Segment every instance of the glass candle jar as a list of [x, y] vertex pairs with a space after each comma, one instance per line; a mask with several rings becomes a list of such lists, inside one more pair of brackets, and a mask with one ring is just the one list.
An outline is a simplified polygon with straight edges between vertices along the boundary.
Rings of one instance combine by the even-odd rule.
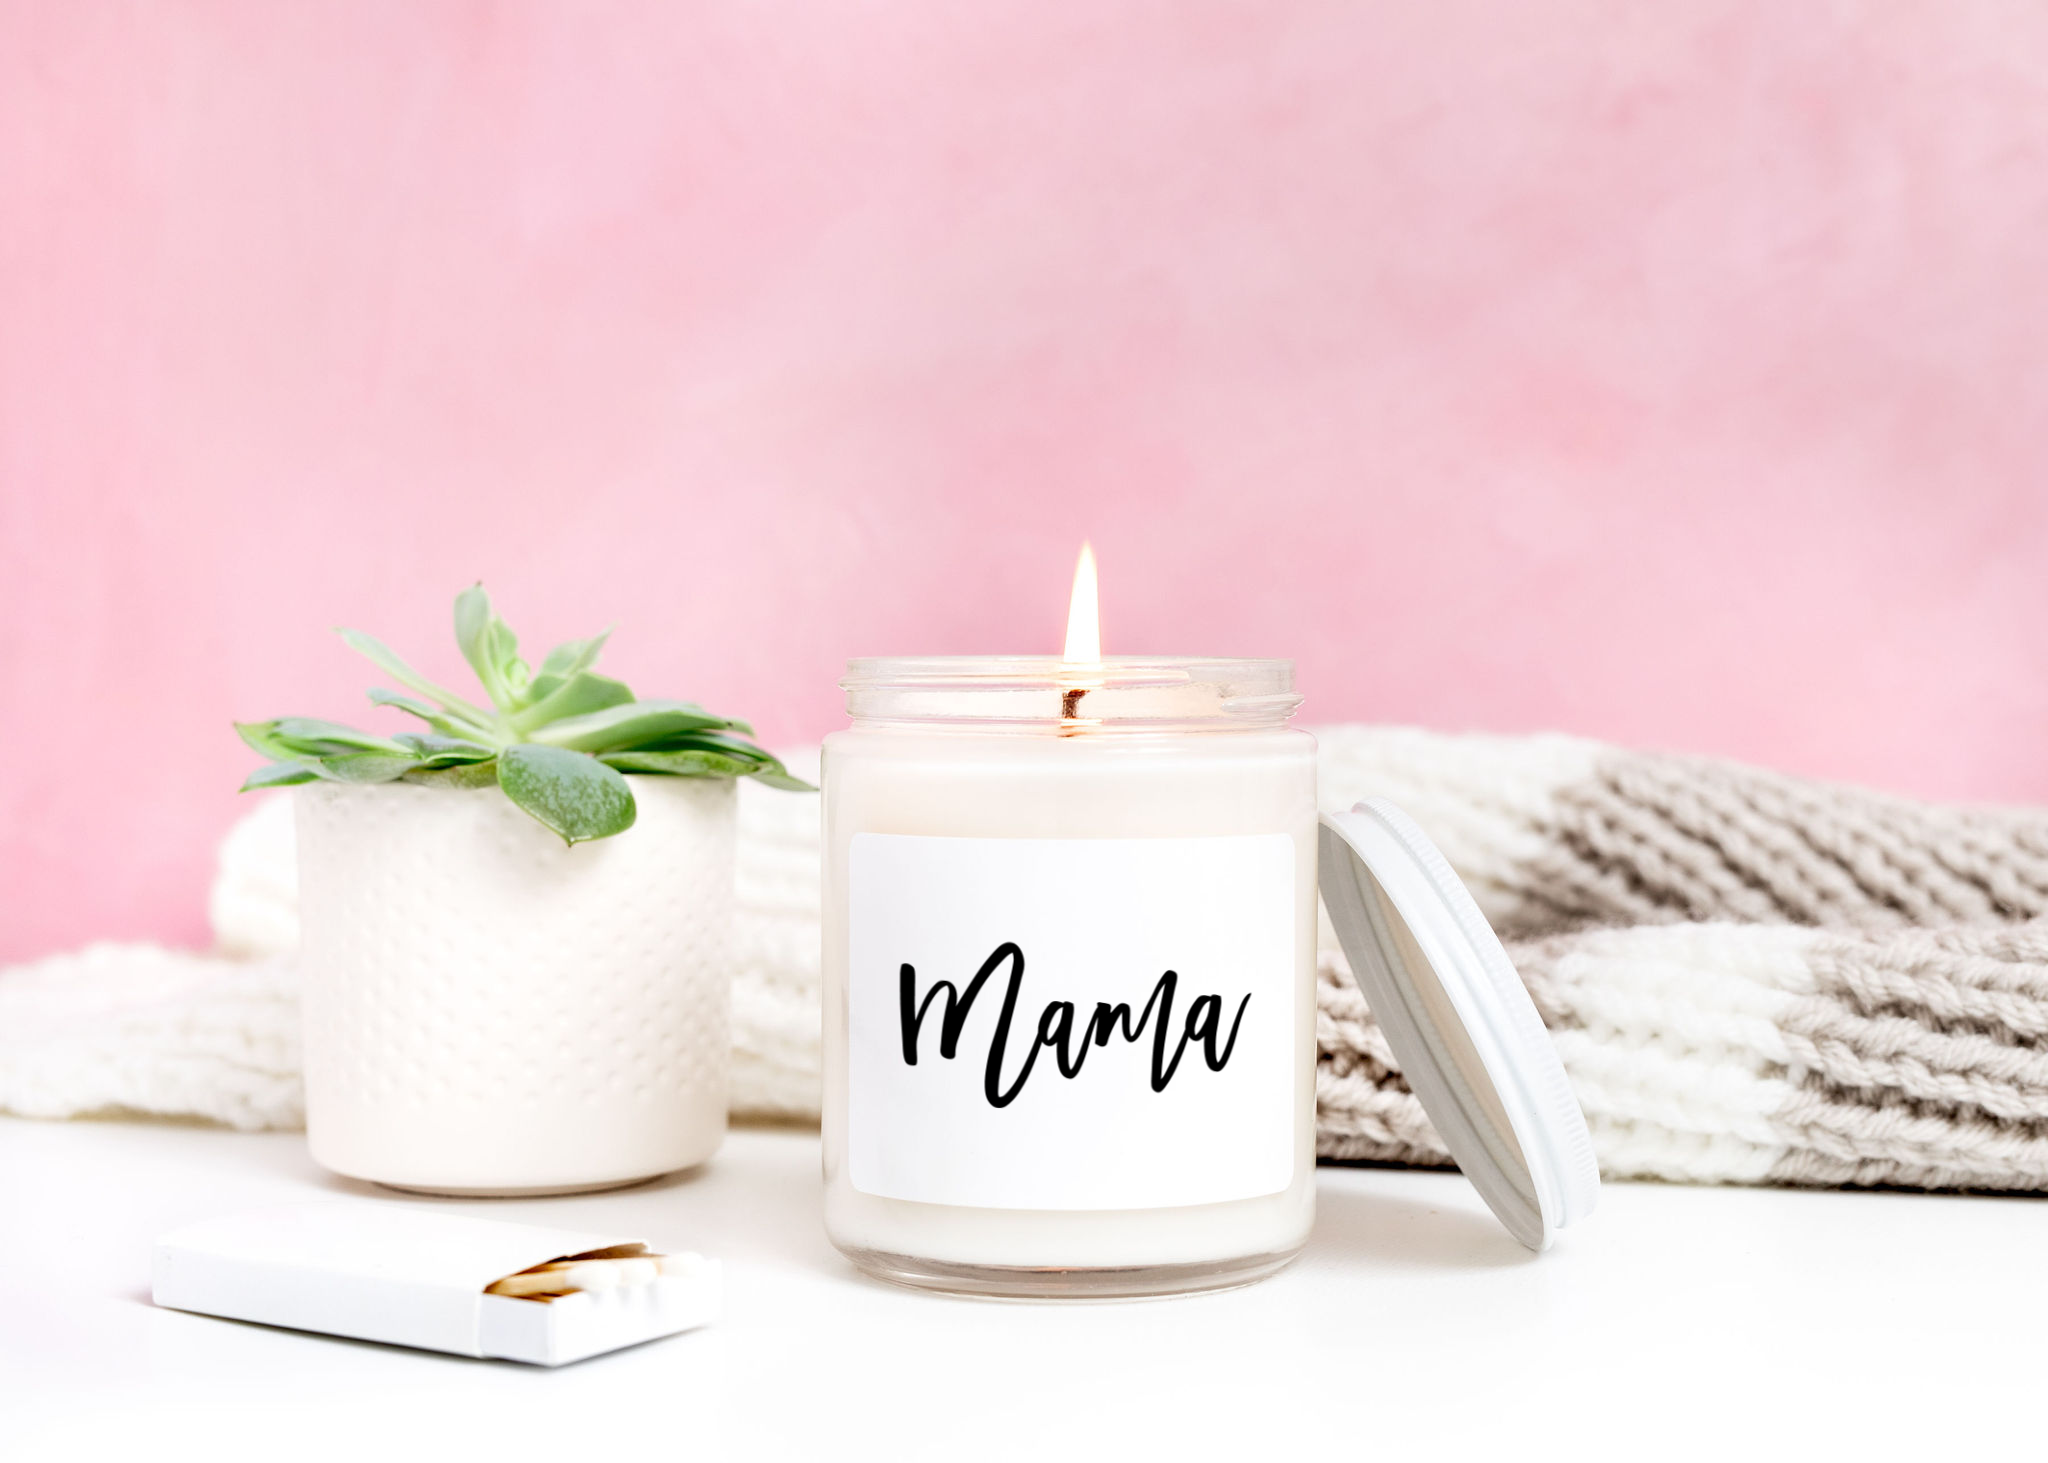
[[1287, 725], [1296, 706], [1290, 662], [1118, 657], [1079, 667], [1046, 657], [855, 660], [844, 682], [853, 725], [825, 741], [824, 1165], [827, 1232], [869, 1274], [937, 1290], [1019, 1297], [1151, 1295], [1243, 1284], [1283, 1267], [1306, 1241], [1314, 1206], [1314, 972], [1317, 832], [1313, 739]]

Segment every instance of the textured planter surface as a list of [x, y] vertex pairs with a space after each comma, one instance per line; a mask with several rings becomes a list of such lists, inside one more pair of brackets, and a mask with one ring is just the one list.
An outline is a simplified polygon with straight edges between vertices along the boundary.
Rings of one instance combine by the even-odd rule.
[[714, 1152], [725, 1130], [735, 789], [729, 780], [633, 777], [639, 819], [622, 835], [569, 848], [494, 789], [459, 791], [402, 785], [310, 785], [296, 793], [303, 935], [307, 1126], [314, 1159], [339, 1173], [412, 1188], [497, 1191], [595, 1186], [626, 1182], [698, 1164]]

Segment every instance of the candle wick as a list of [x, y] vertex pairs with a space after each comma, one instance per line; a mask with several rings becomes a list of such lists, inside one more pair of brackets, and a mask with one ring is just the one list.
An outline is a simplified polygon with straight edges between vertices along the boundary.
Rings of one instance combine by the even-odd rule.
[[1071, 724], [1078, 720], [1080, 702], [1088, 692], [1088, 688], [1082, 687], [1066, 688], [1062, 693], [1061, 708], [1062, 721], [1069, 724], [1061, 726], [1060, 734], [1064, 736], [1077, 734], [1080, 728]]

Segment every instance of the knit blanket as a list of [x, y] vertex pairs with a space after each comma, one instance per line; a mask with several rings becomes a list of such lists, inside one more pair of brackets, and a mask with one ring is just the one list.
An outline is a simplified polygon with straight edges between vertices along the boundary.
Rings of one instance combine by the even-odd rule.
[[[1446, 737], [1405, 730], [1338, 728], [1321, 732], [1323, 800], [1336, 808], [1376, 793], [1406, 807], [1440, 844], [1504, 940], [1559, 1047], [1607, 1176], [1686, 1180], [2036, 1190], [2048, 1188], [2048, 809], [1949, 809], [1710, 760], [1631, 752], [1571, 738]], [[1445, 1166], [1450, 1160], [1404, 1082], [1327, 929], [1319, 956], [1318, 1150], [1324, 1157]]]
[[[1436, 840], [1504, 939], [1558, 1044], [1609, 1178], [2048, 1190], [2048, 810], [1945, 808], [1708, 760], [1631, 752], [1576, 738], [1449, 736], [1399, 728], [1339, 727], [1318, 731], [1323, 802], [1334, 809], [1377, 794], [1404, 806]], [[288, 797], [271, 796], [224, 843], [211, 908], [217, 948], [209, 956], [111, 944], [0, 972], [0, 1109], [38, 1116], [141, 1112], [204, 1118], [245, 1128], [298, 1127], [295, 886]], [[819, 1084], [819, 844], [814, 802], [741, 786], [734, 980], [734, 1116], [814, 1122]], [[1318, 957], [1318, 1151], [1325, 1159], [1448, 1166], [1448, 1156], [1401, 1076], [1325, 922]], [[785, 759], [814, 774], [816, 752]]]

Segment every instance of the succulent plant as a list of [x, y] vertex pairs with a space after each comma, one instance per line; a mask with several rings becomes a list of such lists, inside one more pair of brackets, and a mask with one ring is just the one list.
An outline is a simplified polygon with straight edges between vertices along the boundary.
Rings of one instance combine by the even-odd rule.
[[814, 790], [752, 741], [746, 722], [714, 715], [693, 702], [636, 699], [628, 686], [593, 670], [609, 632], [554, 647], [536, 673], [519, 657], [516, 639], [479, 584], [460, 593], [454, 607], [455, 638], [487, 695], [488, 707], [469, 701], [421, 676], [381, 642], [357, 630], [341, 629], [343, 639], [414, 695], [377, 687], [368, 699], [419, 718], [429, 731], [383, 737], [330, 721], [293, 717], [235, 725], [245, 743], [273, 761], [246, 779], [242, 791], [325, 781], [361, 784], [403, 782], [461, 788], [499, 787], [514, 803], [571, 844], [618, 834], [635, 821], [636, 805], [628, 774], [751, 779], [776, 788]]

